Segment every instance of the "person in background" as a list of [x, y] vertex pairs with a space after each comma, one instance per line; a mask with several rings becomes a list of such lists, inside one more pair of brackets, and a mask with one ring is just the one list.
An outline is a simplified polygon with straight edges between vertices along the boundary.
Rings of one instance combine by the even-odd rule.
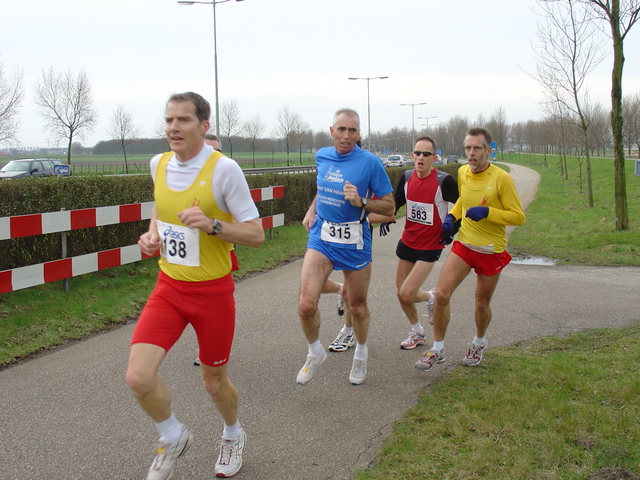
[[154, 185], [154, 205], [148, 231], [140, 237], [138, 244], [145, 255], [153, 255], [160, 249], [158, 281], [141, 314], [132, 337], [126, 377], [127, 382], [140, 406], [154, 422], [160, 435], [156, 456], [147, 473], [147, 480], [165, 480], [172, 477], [177, 459], [187, 451], [193, 438], [189, 429], [178, 420], [173, 410], [169, 390], [158, 374], [159, 366], [188, 324], [192, 325], [198, 338], [203, 383], [224, 422], [220, 447], [214, 470], [216, 476], [228, 477], [236, 474], [242, 466], [246, 435], [238, 420], [238, 392], [228, 377], [227, 369], [235, 328], [235, 301], [229, 245], [234, 243], [257, 247], [264, 241], [264, 234], [257, 210], [242, 171], [236, 162], [222, 155], [204, 142], [204, 135], [209, 130], [210, 105], [201, 95], [191, 92], [171, 96], [166, 105], [165, 130], [171, 151], [154, 157], [150, 164]]
[[512, 178], [505, 170], [489, 163], [492, 141], [490, 132], [483, 128], [472, 128], [467, 133], [463, 144], [469, 164], [461, 166], [458, 172], [458, 187], [460, 196], [443, 223], [442, 230], [443, 242], [450, 242], [456, 233], [457, 223], [461, 221], [458, 236], [444, 264], [437, 284], [433, 319], [434, 339], [433, 346], [414, 364], [418, 370], [427, 371], [434, 365], [445, 361], [445, 335], [450, 319], [450, 300], [454, 291], [473, 269], [476, 274], [475, 305], [475, 318], [476, 334], [462, 362], [466, 366], [479, 365], [487, 346], [485, 335], [492, 317], [490, 303], [503, 269], [512, 259], [507, 251], [506, 225], [524, 225], [525, 216], [519, 196]]

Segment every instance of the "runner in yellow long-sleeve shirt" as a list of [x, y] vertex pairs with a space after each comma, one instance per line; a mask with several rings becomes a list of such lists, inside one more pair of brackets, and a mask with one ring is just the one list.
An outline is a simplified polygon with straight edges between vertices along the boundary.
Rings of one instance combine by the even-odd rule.
[[467, 366], [477, 365], [481, 360], [487, 345], [485, 334], [492, 317], [490, 302], [503, 268], [512, 260], [506, 249], [506, 225], [524, 225], [525, 215], [513, 180], [507, 172], [489, 163], [492, 142], [490, 132], [482, 127], [468, 130], [464, 143], [468, 164], [459, 168], [458, 177], [459, 198], [443, 223], [442, 243], [450, 244], [459, 227], [458, 238], [443, 266], [436, 290], [433, 319], [434, 333], [433, 347], [416, 364], [417, 369], [428, 372], [434, 364], [445, 362], [444, 338], [450, 319], [450, 299], [456, 288], [473, 269], [477, 276], [475, 295], [475, 316], [476, 334], [462, 363]]

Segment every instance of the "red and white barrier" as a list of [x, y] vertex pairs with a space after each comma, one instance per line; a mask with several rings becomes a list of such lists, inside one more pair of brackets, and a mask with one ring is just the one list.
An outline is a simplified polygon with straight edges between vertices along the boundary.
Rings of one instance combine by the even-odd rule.
[[[73, 230], [149, 219], [155, 202], [143, 203], [27, 215], [0, 218], [0, 240], [63, 232]], [[142, 254], [138, 244], [128, 246], [13, 269], [0, 272], [0, 294], [34, 286], [139, 261], [150, 257]], [[254, 201], [267, 200], [284, 197], [284, 186], [251, 189], [251, 194]], [[284, 225], [284, 213], [261, 218], [263, 229], [269, 229]]]

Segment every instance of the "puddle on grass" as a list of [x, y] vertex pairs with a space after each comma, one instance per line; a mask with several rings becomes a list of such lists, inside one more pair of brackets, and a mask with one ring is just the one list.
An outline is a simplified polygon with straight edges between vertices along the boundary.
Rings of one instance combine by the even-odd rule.
[[548, 266], [555, 265], [555, 261], [551, 259], [543, 257], [531, 256], [527, 256], [525, 257], [513, 257], [512, 262], [510, 263], [518, 264], [531, 265], [535, 265]]

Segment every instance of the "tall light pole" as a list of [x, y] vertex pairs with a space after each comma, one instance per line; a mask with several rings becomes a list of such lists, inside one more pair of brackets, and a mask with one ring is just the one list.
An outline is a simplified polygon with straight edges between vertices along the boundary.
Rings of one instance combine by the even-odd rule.
[[367, 101], [368, 111], [367, 115], [368, 123], [368, 131], [367, 140], [370, 146], [371, 139], [370, 116], [370, 91], [369, 86], [370, 80], [381, 79], [388, 79], [388, 76], [383, 76], [379, 77], [349, 77], [349, 80], [367, 80]]
[[412, 112], [412, 149], [414, 144], [415, 146], [415, 122], [414, 107], [417, 105], [425, 105], [426, 103], [427, 102], [423, 102], [419, 103], [414, 103], [400, 104], [400, 106], [411, 106]]
[[429, 119], [437, 118], [437, 116], [427, 116], [425, 117], [418, 117], [416, 118], [422, 119], [426, 119], [426, 123], [427, 131], [429, 128]]
[[[196, 4], [212, 5], [213, 9], [213, 23], [214, 45], [214, 72], [215, 94], [215, 107], [216, 135], [220, 138], [219, 105], [218, 80], [217, 44], [216, 14], [216, 5], [219, 4], [228, 2], [232, 0], [214, 0], [209, 2], [185, 0], [179, 0], [177, 4], [189, 6]], [[244, 1], [242, 0], [234, 0], [237, 2]]]

